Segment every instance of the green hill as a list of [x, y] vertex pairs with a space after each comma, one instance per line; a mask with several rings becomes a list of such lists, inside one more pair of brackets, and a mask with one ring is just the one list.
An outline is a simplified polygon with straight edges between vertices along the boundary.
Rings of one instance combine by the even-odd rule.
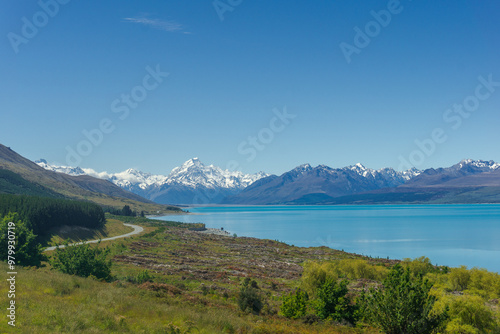
[[11, 149], [1, 144], [0, 145], [0, 186], [0, 193], [32, 195], [52, 197], [61, 197], [72, 199], [89, 201], [107, 207], [121, 208], [125, 205], [129, 205], [133, 210], [138, 212], [143, 211], [151, 213], [164, 213], [170, 211], [166, 206], [157, 204], [142, 197], [127, 191], [119, 187], [108, 181], [88, 176], [73, 176], [46, 170], [15, 152]]
[[62, 195], [55, 192], [45, 187], [35, 183], [29, 181], [25, 179], [19, 175], [9, 170], [0, 169], [0, 194], [15, 194], [35, 196], [52, 197], [63, 197]]

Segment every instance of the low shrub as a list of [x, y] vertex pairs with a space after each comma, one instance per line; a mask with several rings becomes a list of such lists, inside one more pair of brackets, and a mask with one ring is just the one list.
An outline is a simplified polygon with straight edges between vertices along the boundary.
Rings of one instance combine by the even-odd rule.
[[66, 245], [65, 248], [56, 248], [55, 253], [49, 261], [53, 268], [67, 274], [85, 277], [93, 276], [98, 279], [109, 280], [111, 277], [111, 261], [106, 259], [110, 251], [108, 247], [101, 249], [97, 246], [92, 248], [89, 243], [88, 244], [71, 246]]
[[283, 296], [281, 305], [280, 310], [281, 314], [287, 318], [296, 319], [305, 316], [307, 310], [308, 294], [304, 291], [298, 288], [295, 292], [291, 292], [287, 295]]
[[264, 305], [262, 296], [259, 291], [257, 284], [254, 280], [250, 280], [249, 278], [246, 278], [243, 283], [239, 293], [237, 302], [240, 309], [244, 312], [250, 312], [254, 314], [260, 314], [261, 311]]

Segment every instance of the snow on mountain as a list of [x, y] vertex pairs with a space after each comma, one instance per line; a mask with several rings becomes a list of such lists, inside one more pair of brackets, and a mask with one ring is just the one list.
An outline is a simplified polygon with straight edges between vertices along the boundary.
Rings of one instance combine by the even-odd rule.
[[[270, 175], [262, 172], [254, 174], [245, 174], [239, 171], [222, 170], [221, 168], [212, 165], [206, 166], [196, 157], [185, 162], [182, 166], [174, 168], [168, 176], [162, 175], [157, 175], [137, 170], [131, 168], [119, 173], [98, 172], [92, 169], [76, 167], [62, 166], [48, 164], [46, 160], [42, 159], [35, 162], [40, 166], [52, 171], [78, 176], [79, 175], [88, 175], [99, 178], [108, 180], [117, 185], [125, 189], [149, 199], [156, 199], [160, 195], [165, 193], [166, 189], [174, 187], [177, 189], [182, 186], [184, 193], [190, 189], [216, 189], [217, 191], [226, 190], [238, 191], [243, 189], [254, 182]], [[170, 203], [175, 203], [175, 199], [165, 199]]]
[[110, 181], [123, 188], [130, 188], [135, 186], [141, 189], [145, 190], [152, 186], [158, 186], [163, 184], [167, 181], [168, 177], [161, 175], [155, 175], [130, 168], [125, 171], [118, 173], [111, 174], [108, 178]]
[[464, 159], [458, 163], [458, 168], [462, 168], [465, 166], [471, 166], [482, 169], [488, 169], [495, 170], [499, 168], [500, 168], [500, 164], [493, 161], [493, 160], [488, 161], [480, 160]]
[[[181, 186], [194, 189], [200, 188], [242, 190], [257, 181], [270, 175], [263, 172], [252, 174], [245, 174], [239, 171], [229, 171], [213, 165], [205, 165], [197, 158], [192, 158], [180, 166], [173, 169], [168, 176], [148, 173], [131, 168], [118, 173], [98, 172], [89, 168], [52, 165], [43, 159], [36, 161], [38, 165], [46, 169], [71, 175], [87, 175], [108, 180], [123, 188], [150, 199], [156, 197], [155, 190], [164, 189], [168, 186]], [[357, 164], [337, 170], [352, 171], [367, 179], [385, 181], [393, 185], [401, 184], [422, 173], [415, 168], [402, 172], [398, 172], [391, 168], [385, 168], [378, 170], [367, 168], [358, 162]], [[294, 168], [291, 173], [296, 178], [314, 168], [307, 163]], [[464, 160], [460, 163], [469, 164], [474, 163], [474, 160]], [[330, 167], [321, 165], [326, 169], [333, 171]], [[477, 162], [478, 165], [482, 165], [486, 162]], [[492, 164], [488, 166], [498, 166]]]
[[42, 159], [35, 161], [39, 166], [45, 169], [70, 175], [75, 176], [83, 175], [87, 175], [87, 173], [79, 167], [61, 166], [54, 165], [48, 164], [46, 160]]
[[[72, 175], [89, 175], [108, 180], [117, 185], [138, 195], [163, 204], [198, 204], [221, 203], [228, 196], [246, 195], [254, 196], [253, 201], [262, 200], [263, 195], [255, 189], [262, 187], [273, 187], [287, 195], [297, 195], [297, 190], [286, 190], [286, 184], [290, 186], [298, 182], [305, 195], [313, 189], [313, 193], [325, 193], [332, 197], [377, 189], [398, 187], [402, 185], [411, 185], [415, 182], [441, 182], [444, 174], [456, 177], [463, 175], [471, 175], [500, 169], [500, 164], [493, 161], [489, 161], [466, 159], [448, 168], [430, 169], [421, 171], [414, 168], [404, 171], [396, 171], [392, 168], [372, 169], [366, 167], [359, 163], [347, 167], [334, 169], [324, 165], [313, 167], [309, 164], [303, 164], [286, 173], [279, 177], [267, 178], [271, 175], [262, 172], [254, 174], [244, 174], [239, 171], [229, 171], [213, 165], [205, 165], [198, 158], [194, 158], [175, 168], [167, 175], [156, 175], [133, 169], [128, 169], [119, 173], [96, 172], [92, 169], [52, 165], [43, 159], [35, 162], [45, 169]], [[272, 192], [265, 192], [271, 197]], [[434, 178], [429, 181], [429, 177]]]
[[405, 171], [401, 172], [402, 177], [407, 181], [421, 174], [422, 172], [414, 167], [410, 169]]
[[[265, 178], [238, 193], [223, 200], [227, 204], [265, 205], [272, 204], [304, 204], [335, 203], [335, 198], [340, 199], [338, 203], [353, 201], [365, 201], [369, 202], [378, 198], [381, 202], [390, 202], [394, 197], [396, 201], [414, 200], [419, 201], [423, 195], [412, 193], [411, 188], [422, 188], [447, 184], [467, 185], [477, 183], [478, 179], [467, 179], [467, 175], [496, 174], [491, 176], [487, 175], [479, 180], [488, 185], [488, 176], [494, 179], [497, 172], [487, 173], [494, 169], [498, 169], [498, 164], [492, 161], [470, 160], [464, 160], [458, 164], [446, 168], [428, 169], [420, 171], [414, 168], [406, 171], [396, 171], [392, 168], [384, 168], [377, 170], [367, 168], [359, 163], [351, 166], [340, 168], [333, 168], [323, 165], [312, 168], [308, 164], [299, 166], [279, 176]], [[394, 195], [398, 191], [406, 194], [399, 198]], [[364, 194], [365, 197], [354, 199], [357, 194]]]
[[181, 166], [173, 169], [164, 184], [181, 184], [189, 187], [196, 188], [201, 186], [211, 189], [217, 188], [242, 189], [259, 179], [268, 176], [268, 174], [262, 172], [255, 174], [244, 174], [239, 171], [235, 171], [223, 170], [219, 167], [211, 165], [207, 166], [202, 163], [198, 158], [194, 158], [187, 161]]
[[304, 164], [303, 164], [293, 169], [293, 171], [297, 173], [298, 174], [302, 174], [311, 170], [312, 170], [312, 166], [308, 163]]
[[396, 171], [392, 168], [388, 168], [388, 167], [377, 170], [367, 168], [360, 163], [358, 163], [353, 166], [342, 168], [345, 170], [350, 170], [356, 172], [357, 174], [366, 178], [378, 178], [388, 180], [393, 180], [397, 183], [401, 184], [420, 174], [422, 172], [414, 168], [408, 170], [400, 172]]

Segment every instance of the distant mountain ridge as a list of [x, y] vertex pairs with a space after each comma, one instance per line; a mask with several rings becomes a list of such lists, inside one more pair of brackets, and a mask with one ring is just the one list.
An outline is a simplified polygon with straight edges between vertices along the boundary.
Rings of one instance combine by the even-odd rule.
[[301, 165], [279, 176], [268, 177], [248, 187], [239, 194], [225, 199], [222, 203], [229, 204], [285, 204], [297, 201], [304, 197], [308, 198], [307, 202], [312, 199], [313, 204], [318, 201], [322, 202], [332, 198], [379, 189], [384, 188], [396, 187], [403, 184], [421, 173], [421, 171], [414, 169], [402, 172], [398, 172], [391, 168], [383, 168], [379, 170], [370, 169], [358, 163], [358, 164], [342, 168], [332, 168], [322, 164], [314, 168], [309, 164]]
[[360, 164], [347, 167], [334, 169], [324, 165], [320, 165], [314, 168], [307, 164], [298, 167], [279, 176], [274, 176], [263, 179], [248, 187], [237, 195], [225, 199], [223, 203], [228, 204], [251, 204], [255, 205], [272, 204], [381, 204], [404, 203], [500, 203], [500, 164], [493, 161], [487, 161], [466, 159], [448, 168], [429, 169], [422, 171], [415, 169], [399, 172], [391, 168], [385, 168], [378, 170], [369, 169]]
[[309, 164], [303, 164], [279, 176], [264, 173], [246, 174], [236, 171], [228, 171], [212, 165], [206, 166], [198, 158], [193, 158], [171, 171], [169, 175], [155, 175], [131, 169], [113, 174], [86, 169], [50, 165], [42, 159], [36, 163], [47, 169], [78, 175], [90, 175], [106, 179], [123, 188], [161, 204], [213, 204], [258, 205], [283, 204], [364, 204], [387, 203], [417, 203], [500, 202], [500, 192], [494, 187], [500, 187], [500, 164], [492, 161], [465, 159], [450, 167], [421, 170], [415, 168], [405, 171], [397, 171], [392, 168], [373, 169], [357, 164], [341, 168], [334, 168], [324, 165], [313, 167]]
[[218, 203], [228, 196], [234, 195], [254, 182], [269, 175], [265, 173], [247, 174], [237, 171], [224, 170], [219, 167], [204, 164], [197, 158], [192, 158], [180, 166], [175, 168], [167, 175], [156, 175], [132, 169], [117, 173], [97, 172], [92, 169], [82, 169], [78, 167], [74, 167], [50, 165], [43, 159], [36, 161], [38, 165], [46, 169], [72, 175], [88, 175], [108, 180], [122, 188], [161, 204], [203, 204]]

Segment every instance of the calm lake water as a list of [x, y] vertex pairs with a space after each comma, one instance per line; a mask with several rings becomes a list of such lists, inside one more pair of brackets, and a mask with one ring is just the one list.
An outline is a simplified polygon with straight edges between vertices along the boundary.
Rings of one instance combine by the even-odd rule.
[[462, 265], [485, 268], [491, 271], [500, 272], [500, 205], [478, 204], [480, 205], [376, 205], [354, 206], [258, 206], [202, 207], [188, 209], [197, 215], [166, 216], [159, 219], [187, 222], [201, 222], [212, 228], [222, 228], [237, 235], [277, 240], [298, 246], [326, 246], [336, 249], [377, 257], [387, 257], [398, 259], [428, 256], [434, 264], [456, 267]]

